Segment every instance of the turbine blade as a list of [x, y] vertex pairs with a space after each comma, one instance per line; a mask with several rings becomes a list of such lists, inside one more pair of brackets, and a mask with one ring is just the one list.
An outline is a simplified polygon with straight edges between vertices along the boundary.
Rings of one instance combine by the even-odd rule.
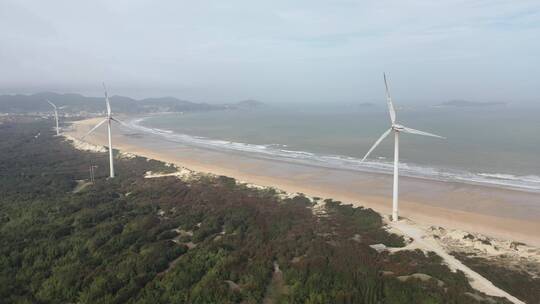
[[403, 127], [403, 132], [407, 133], [420, 135], [434, 137], [444, 139], [446, 138], [435, 134], [430, 133], [418, 130], [406, 127]]
[[47, 98], [46, 101], [53, 107], [55, 108], [53, 109], [57, 109], [56, 105], [49, 100]]
[[114, 117], [111, 117], [111, 121], [112, 120], [118, 123], [127, 128], [132, 129], [134, 130], [135, 129], [126, 123]]
[[390, 128], [382, 134], [382, 135], [375, 143], [366, 154], [362, 160], [361, 162], [363, 162], [371, 153], [382, 141], [383, 139], [387, 137], [392, 130], [391, 128]]
[[103, 82], [104, 93], [105, 95], [107, 111], [108, 116], [112, 115], [111, 114], [111, 110], [110, 103], [107, 90], [105, 83]]
[[386, 95], [388, 107], [389, 109], [389, 113], [392, 124], [395, 124], [396, 118], [396, 114], [394, 106], [390, 95], [386, 75], [387, 74], [383, 73], [386, 91]]
[[106, 119], [105, 119], [99, 123], [95, 126], [82, 137], [81, 136], [81, 140], [83, 139], [94, 131], [98, 128], [104, 123], [108, 120]]

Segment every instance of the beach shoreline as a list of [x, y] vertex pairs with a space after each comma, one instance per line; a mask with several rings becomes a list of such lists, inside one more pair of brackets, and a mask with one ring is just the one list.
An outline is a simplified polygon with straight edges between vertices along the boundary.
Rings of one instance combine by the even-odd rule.
[[[263, 186], [276, 188], [291, 193], [303, 193], [313, 197], [330, 198], [355, 205], [370, 208], [386, 216], [391, 212], [391, 189], [390, 176], [376, 173], [347, 172], [340, 170], [283, 162], [277, 160], [259, 159], [246, 154], [202, 149], [167, 141], [155, 135], [144, 134], [116, 126], [113, 135], [113, 147], [121, 151], [170, 163], [196, 171], [232, 177], [240, 181]], [[402, 216], [422, 225], [432, 225], [480, 233], [491, 237], [523, 242], [535, 246], [540, 246], [540, 194], [465, 184], [407, 178], [401, 178], [401, 186], [400, 212]], [[76, 121], [65, 134], [79, 139], [98, 122], [99, 118]], [[102, 146], [106, 144], [105, 127], [84, 138], [89, 143]]]

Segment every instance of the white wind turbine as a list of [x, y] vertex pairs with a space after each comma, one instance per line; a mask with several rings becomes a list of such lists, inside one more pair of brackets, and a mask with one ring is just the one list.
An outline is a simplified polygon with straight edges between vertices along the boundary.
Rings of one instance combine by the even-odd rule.
[[56, 122], [56, 135], [59, 136], [59, 124], [58, 113], [58, 109], [56, 105], [49, 100], [47, 98], [46, 100], [54, 109], [55, 118]]
[[104, 83], [103, 84], [107, 111], [107, 115], [105, 119], [99, 123], [84, 135], [81, 139], [83, 139], [94, 131], [107, 121], [108, 129], [108, 148], [109, 152], [110, 170], [110, 178], [114, 178], [115, 176], [114, 172], [113, 155], [112, 138], [111, 133], [111, 129], [112, 121], [122, 124], [125, 124], [112, 116], [110, 104], [106, 87]]
[[444, 139], [444, 137], [410, 128], [396, 123], [396, 112], [391, 98], [389, 92], [386, 76], [383, 73], [386, 90], [386, 96], [389, 112], [391, 123], [391, 127], [380, 137], [366, 154], [362, 160], [362, 163], [370, 154], [382, 141], [385, 138], [389, 135], [391, 131], [394, 131], [394, 162], [393, 185], [393, 196], [392, 217], [392, 221], [398, 221], [398, 198], [399, 154], [399, 132], [435, 137]]

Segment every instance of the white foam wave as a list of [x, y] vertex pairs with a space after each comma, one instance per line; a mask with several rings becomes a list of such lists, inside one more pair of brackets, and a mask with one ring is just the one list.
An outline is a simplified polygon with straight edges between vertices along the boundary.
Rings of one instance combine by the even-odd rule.
[[[163, 137], [170, 141], [178, 142], [183, 144], [219, 150], [228, 150], [240, 152], [254, 153], [259, 157], [283, 160], [309, 165], [313, 165], [325, 167], [376, 173], [392, 173], [393, 165], [391, 161], [387, 161], [383, 158], [362, 162], [357, 158], [339, 155], [324, 155], [303, 151], [298, 151], [286, 149], [286, 145], [275, 144], [261, 145], [213, 139], [177, 133], [169, 130], [147, 127], [140, 124], [145, 118], [139, 118], [129, 121], [130, 127], [145, 133], [155, 134]], [[454, 182], [460, 182], [528, 191], [540, 192], [540, 176], [531, 175], [525, 176], [518, 176], [510, 174], [494, 173], [474, 173], [465, 171], [421, 166], [413, 164], [400, 162], [400, 175], [426, 179]]]

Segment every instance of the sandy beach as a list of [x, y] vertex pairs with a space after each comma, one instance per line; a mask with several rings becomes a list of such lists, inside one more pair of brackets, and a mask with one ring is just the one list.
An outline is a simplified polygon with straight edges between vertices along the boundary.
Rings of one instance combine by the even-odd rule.
[[[275, 187], [288, 192], [298, 192], [317, 197], [330, 198], [358, 206], [369, 207], [384, 215], [389, 215], [391, 208], [391, 175], [375, 174], [305, 165], [261, 158], [249, 154], [203, 149], [172, 142], [158, 136], [134, 131], [115, 124], [113, 139], [113, 147], [122, 151], [175, 164], [197, 171], [233, 177], [239, 180], [263, 186]], [[523, 242], [535, 246], [540, 246], [540, 194], [536, 193], [458, 183], [443, 182], [413, 178], [400, 177], [400, 215], [420, 224], [440, 226], [474, 232], [497, 238]], [[102, 118], [77, 121], [66, 134], [79, 139]], [[84, 140], [90, 143], [100, 145], [106, 145], [106, 128], [102, 127]]]

